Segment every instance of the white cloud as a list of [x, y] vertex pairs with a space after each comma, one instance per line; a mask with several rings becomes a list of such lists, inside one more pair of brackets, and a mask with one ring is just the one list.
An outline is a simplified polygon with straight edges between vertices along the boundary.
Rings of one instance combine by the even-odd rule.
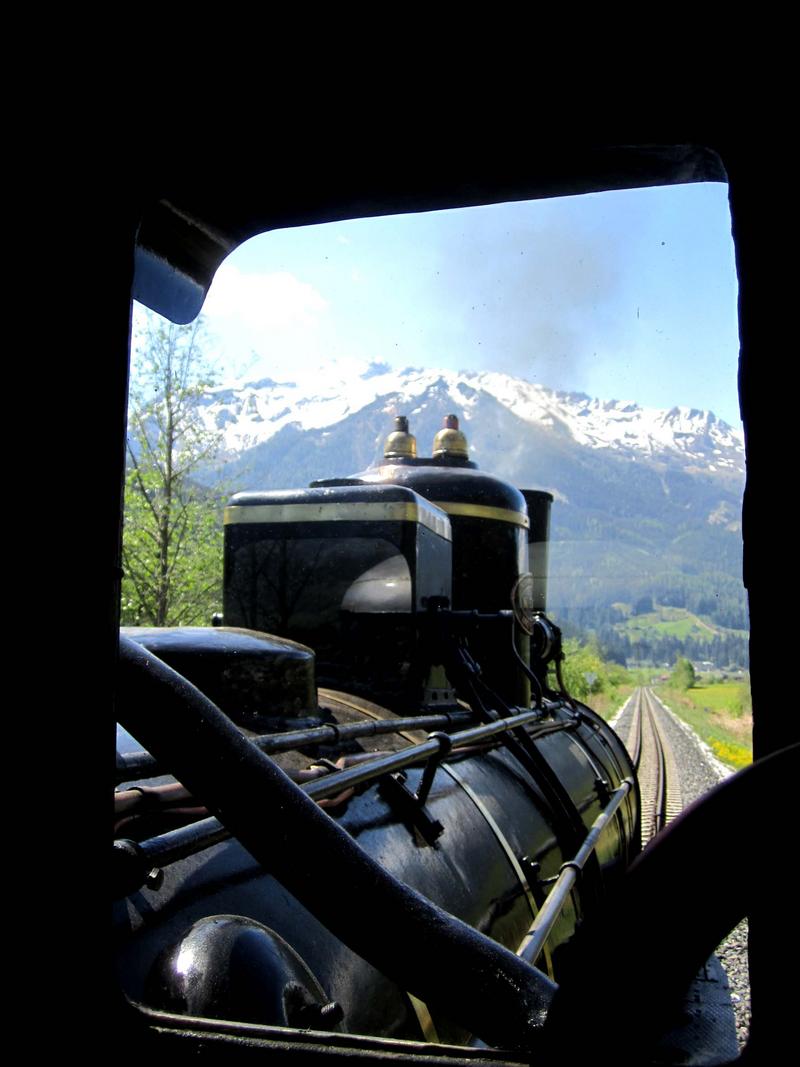
[[246, 273], [234, 266], [223, 264], [215, 276], [203, 308], [203, 313], [211, 319], [217, 316], [235, 318], [242, 324], [256, 330], [283, 328], [313, 321], [331, 306], [314, 287], [288, 272]]

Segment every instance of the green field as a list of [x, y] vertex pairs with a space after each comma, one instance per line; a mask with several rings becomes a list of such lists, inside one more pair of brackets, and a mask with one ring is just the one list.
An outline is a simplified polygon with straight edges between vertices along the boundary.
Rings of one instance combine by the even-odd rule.
[[711, 748], [718, 759], [730, 766], [738, 769], [752, 762], [752, 714], [749, 696], [749, 683], [719, 682], [710, 684], [699, 683], [687, 690], [678, 690], [665, 685], [656, 686], [655, 691], [674, 713], [686, 721]]
[[707, 621], [683, 608], [660, 606], [653, 611], [637, 615], [631, 614], [624, 622], [616, 623], [614, 629], [621, 634], [626, 634], [632, 642], [655, 636], [671, 636], [682, 640], [691, 637], [699, 641], [711, 642], [715, 637], [727, 635], [746, 636], [746, 631], [729, 630]]
[[749, 695], [749, 687], [746, 683], [734, 682], [703, 683], [702, 679], [684, 693], [696, 708], [727, 713], [737, 718], [750, 713], [751, 707]]

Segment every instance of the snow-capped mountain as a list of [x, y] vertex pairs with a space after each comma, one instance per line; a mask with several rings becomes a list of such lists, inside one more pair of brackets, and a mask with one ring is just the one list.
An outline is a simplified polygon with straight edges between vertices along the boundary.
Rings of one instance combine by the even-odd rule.
[[320, 368], [311, 381], [252, 381], [214, 389], [204, 397], [199, 411], [206, 427], [220, 434], [226, 486], [232, 491], [301, 488], [314, 479], [346, 477], [381, 463], [383, 444], [397, 414], [407, 415], [421, 455], [430, 455], [433, 438], [447, 412], [457, 414], [468, 439], [471, 457], [483, 469], [521, 487], [547, 489], [553, 493], [550, 601], [561, 618], [581, 617], [583, 625], [597, 626], [614, 604], [650, 595], [660, 603], [700, 605], [724, 626], [747, 626], [742, 585], [741, 500], [744, 478], [743, 435], [708, 412], [686, 407], [658, 411], [627, 402], [592, 399], [583, 394], [558, 392], [500, 373], [412, 369], [396, 372], [381, 364]]
[[296, 431], [324, 431], [380, 402], [386, 417], [386, 433], [394, 414], [408, 414], [412, 419], [425, 411], [433, 396], [460, 415], [468, 434], [482, 400], [492, 399], [525, 424], [569, 438], [576, 446], [680, 461], [682, 466], [710, 471], [743, 472], [744, 454], [742, 434], [709, 412], [687, 407], [658, 410], [623, 401], [592, 399], [584, 394], [559, 392], [499, 372], [461, 372], [407, 368], [399, 372], [375, 363], [340, 367], [321, 367], [311, 380], [278, 382], [269, 378], [216, 388], [205, 396], [201, 412], [207, 427], [221, 433], [224, 452], [231, 456], [261, 446], [290, 426]]

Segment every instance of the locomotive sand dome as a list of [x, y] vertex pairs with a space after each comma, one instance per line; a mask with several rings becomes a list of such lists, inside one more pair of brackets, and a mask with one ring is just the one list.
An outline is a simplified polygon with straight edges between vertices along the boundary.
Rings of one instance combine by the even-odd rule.
[[[552, 984], [569, 970], [571, 939], [580, 920], [601, 906], [638, 848], [638, 797], [629, 756], [609, 726], [552, 683], [547, 667], [561, 658], [558, 628], [544, 616], [549, 494], [525, 492], [477, 470], [455, 416], [447, 416], [430, 458], [419, 457], [406, 419], [397, 419], [380, 468], [296, 491], [237, 494], [226, 509], [224, 625], [214, 628], [124, 632], [123, 663], [130, 666], [130, 700], [164, 698], [166, 715], [179, 716], [188, 694], [171, 700], [172, 666], [209, 696], [279, 766], [254, 815], [274, 842], [267, 871], [204, 810], [127, 734], [119, 741], [118, 958], [123, 987], [135, 1000], [181, 1013], [293, 1027], [466, 1043], [474, 1037], [519, 1048], [545, 1012]], [[487, 967], [515, 985], [514, 997], [488, 995], [480, 973]], [[200, 730], [185, 741], [213, 754], [213, 745]]]

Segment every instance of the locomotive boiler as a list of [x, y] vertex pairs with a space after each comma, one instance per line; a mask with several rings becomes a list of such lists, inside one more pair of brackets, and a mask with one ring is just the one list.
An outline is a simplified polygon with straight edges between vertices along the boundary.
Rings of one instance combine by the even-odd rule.
[[[561, 633], [546, 614], [549, 493], [517, 488], [476, 468], [456, 416], [447, 415], [429, 457], [420, 456], [406, 418], [397, 417], [380, 466], [352, 476], [315, 482], [303, 490], [239, 493], [225, 509], [224, 610], [213, 628], [124, 629], [116, 804], [116, 959], [122, 987], [133, 1001], [181, 1015], [286, 1028], [441, 1042], [523, 1047], [546, 1014], [555, 983], [569, 972], [574, 933], [583, 920], [603, 907], [639, 846], [638, 794], [629, 755], [608, 725], [567, 693], [561, 679]], [[140, 708], [160, 707], [158, 731]]]

